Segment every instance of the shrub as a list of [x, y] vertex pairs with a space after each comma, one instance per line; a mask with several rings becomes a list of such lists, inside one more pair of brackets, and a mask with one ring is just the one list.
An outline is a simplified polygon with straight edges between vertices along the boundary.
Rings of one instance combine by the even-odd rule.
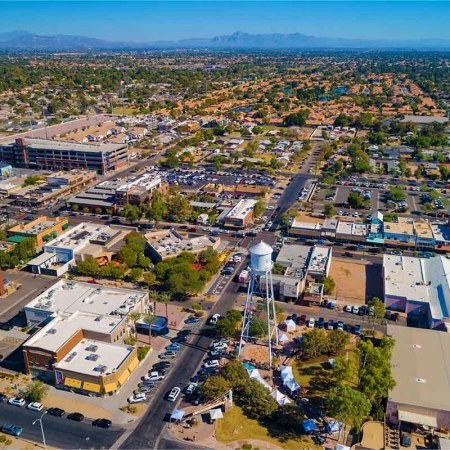
[[148, 346], [142, 346], [144, 347], [139, 347], [137, 350], [137, 356], [139, 361], [141, 361], [145, 358], [148, 353], [150, 349], [150, 347]]

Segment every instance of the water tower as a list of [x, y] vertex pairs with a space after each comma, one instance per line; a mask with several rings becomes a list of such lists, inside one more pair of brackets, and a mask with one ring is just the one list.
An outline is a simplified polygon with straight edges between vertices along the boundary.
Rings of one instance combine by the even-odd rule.
[[253, 318], [253, 309], [258, 302], [265, 303], [267, 327], [267, 337], [269, 352], [269, 362], [272, 366], [272, 338], [276, 345], [278, 344], [278, 331], [277, 324], [273, 289], [272, 270], [273, 265], [272, 258], [272, 247], [261, 241], [249, 249], [251, 258], [250, 263], [250, 276], [245, 307], [239, 349], [239, 355], [246, 342], [252, 339], [251, 332], [251, 326]]

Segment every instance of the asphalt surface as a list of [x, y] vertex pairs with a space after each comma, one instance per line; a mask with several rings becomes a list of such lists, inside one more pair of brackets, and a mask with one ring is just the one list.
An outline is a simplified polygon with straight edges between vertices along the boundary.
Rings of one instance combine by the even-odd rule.
[[[82, 422], [69, 421], [65, 415], [61, 418], [47, 415], [43, 419], [43, 426], [47, 445], [56, 448], [66, 449], [83, 448], [110, 448], [113, 444], [120, 436], [124, 430], [113, 425], [110, 429], [104, 429], [93, 426], [91, 420], [86, 419]], [[42, 438], [41, 429], [39, 423], [32, 425], [33, 421], [41, 417], [42, 413], [29, 410], [24, 407], [20, 408], [8, 404], [0, 403], [0, 424], [11, 423], [19, 426], [24, 429], [20, 438], [40, 443], [42, 442]]]
[[289, 185], [286, 188], [279, 199], [278, 204], [280, 214], [284, 213], [296, 203], [299, 195], [302, 189], [304, 188], [308, 181], [316, 178], [314, 175], [298, 173], [293, 178]]

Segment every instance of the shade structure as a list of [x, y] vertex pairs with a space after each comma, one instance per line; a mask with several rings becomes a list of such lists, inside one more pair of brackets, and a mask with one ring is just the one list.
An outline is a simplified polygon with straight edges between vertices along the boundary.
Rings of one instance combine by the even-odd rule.
[[293, 377], [292, 367], [288, 366], [282, 366], [281, 373], [281, 377], [283, 380], [284, 381], [290, 378], [294, 378]]
[[250, 378], [261, 378], [261, 375], [258, 369], [251, 369], [253, 370], [248, 370], [249, 379]]
[[279, 337], [279, 342], [281, 343], [285, 343], [283, 342], [289, 341], [289, 337], [285, 334], [281, 334]]
[[183, 418], [185, 413], [184, 410], [182, 410], [174, 409], [172, 413], [171, 412], [170, 420], [176, 420], [181, 421]]
[[270, 395], [276, 400], [279, 405], [283, 405], [287, 404], [291, 402], [288, 398], [287, 396], [286, 396], [276, 389]]
[[295, 322], [291, 319], [284, 321], [284, 325], [286, 326], [286, 330], [289, 332], [295, 331], [297, 327]]
[[76, 388], [81, 388], [82, 382], [82, 380], [75, 379], [67, 377], [66, 376], [64, 383], [66, 386]]
[[339, 431], [341, 427], [340, 423], [336, 420], [332, 420], [332, 421], [327, 422], [325, 426], [325, 431], [329, 434], [331, 434]]
[[335, 448], [335, 450], [350, 450], [351, 448], [345, 445], [339, 444], [337, 444]]
[[292, 378], [290, 378], [284, 381], [284, 385], [290, 392], [294, 392], [297, 390], [301, 389], [301, 386]]
[[88, 382], [84, 382], [83, 389], [89, 391], [98, 393], [101, 389], [101, 387], [99, 384], [95, 383]]
[[209, 413], [211, 420], [223, 419], [223, 414], [221, 408], [210, 409]]

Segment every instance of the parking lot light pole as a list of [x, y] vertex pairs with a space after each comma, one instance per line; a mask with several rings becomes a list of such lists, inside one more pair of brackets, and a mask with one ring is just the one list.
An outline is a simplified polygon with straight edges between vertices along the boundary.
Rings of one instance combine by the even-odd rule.
[[33, 421], [32, 425], [35, 425], [38, 421], [40, 424], [41, 430], [43, 443], [44, 447], [45, 450], [46, 448], [46, 443], [42, 420], [43, 418], [47, 413], [47, 411], [45, 411], [41, 416], [40, 418]]

